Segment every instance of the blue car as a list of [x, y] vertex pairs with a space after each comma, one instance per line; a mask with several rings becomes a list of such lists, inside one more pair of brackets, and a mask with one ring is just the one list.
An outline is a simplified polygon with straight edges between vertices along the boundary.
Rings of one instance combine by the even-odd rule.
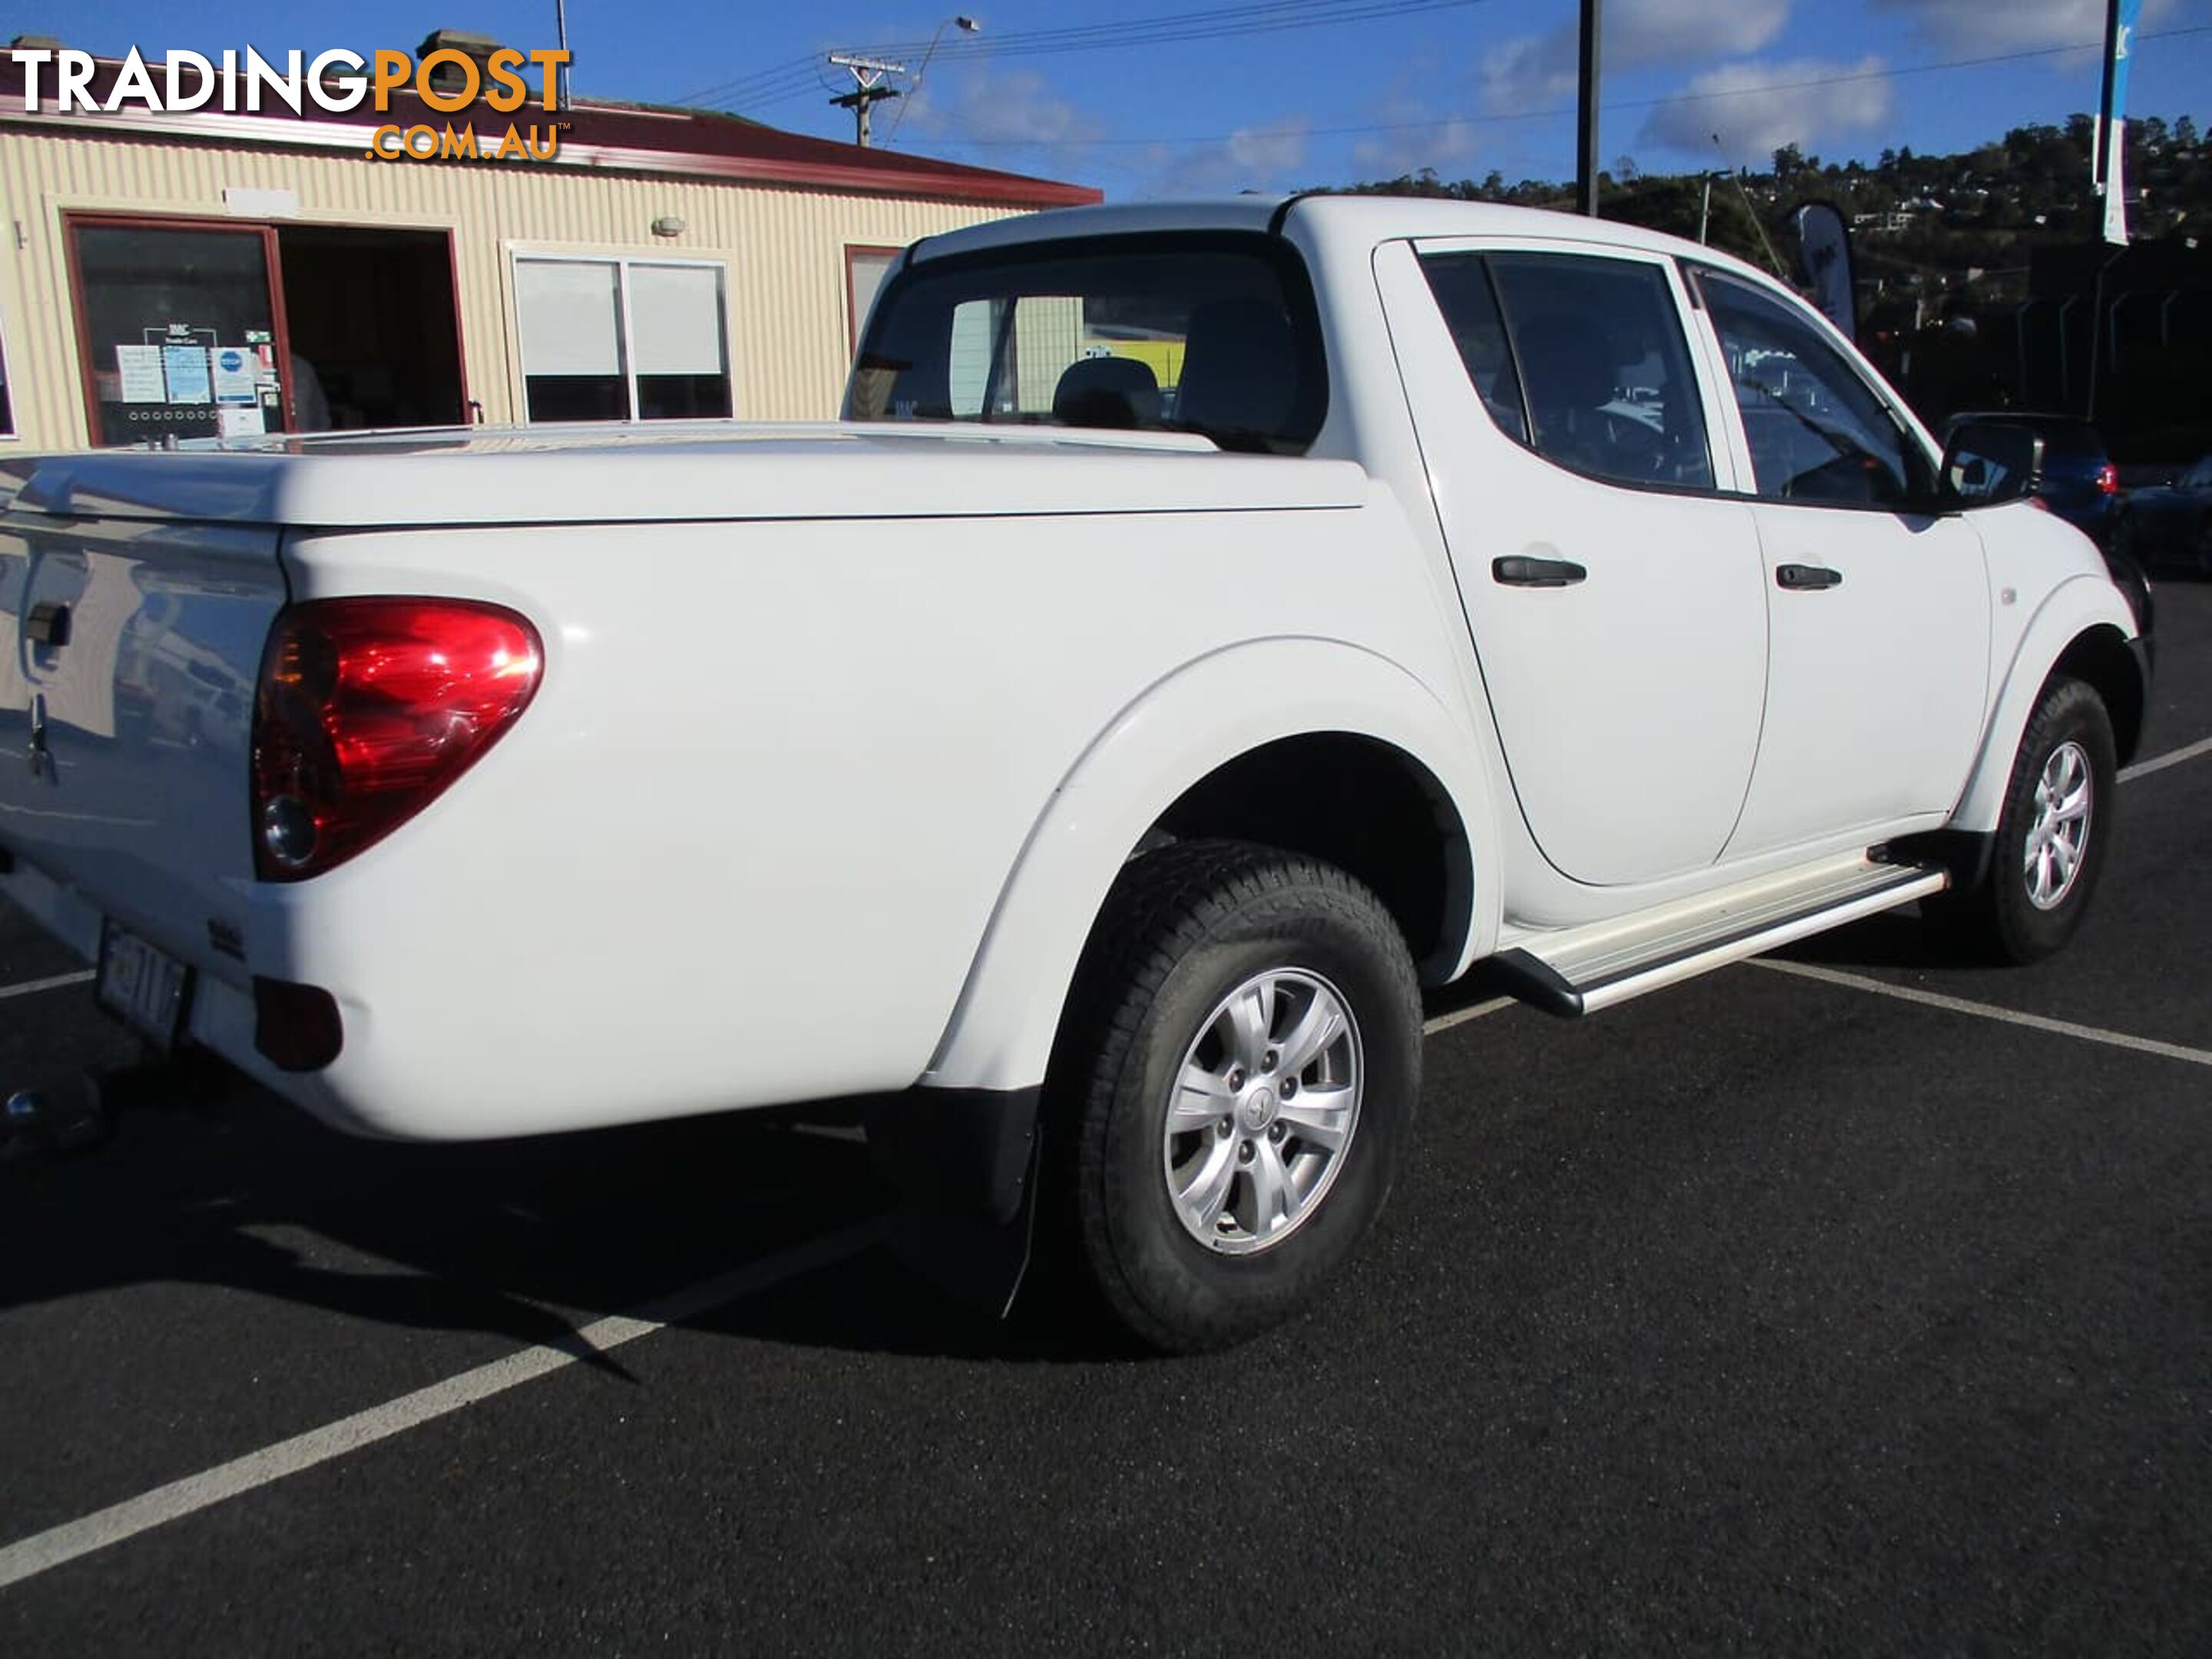
[[2115, 528], [2114, 541], [2149, 567], [2186, 570], [2212, 579], [2212, 454], [2207, 454], [2170, 483], [2132, 489], [2123, 514]]

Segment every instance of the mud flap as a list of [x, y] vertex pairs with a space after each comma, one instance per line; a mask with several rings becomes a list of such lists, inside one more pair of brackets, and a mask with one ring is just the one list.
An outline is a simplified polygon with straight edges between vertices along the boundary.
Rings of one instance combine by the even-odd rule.
[[1008, 1315], [1029, 1267], [1033, 1242], [1038, 1182], [1038, 1090], [997, 1091], [918, 1089], [871, 1106], [865, 1119], [867, 1140], [878, 1168], [901, 1195], [889, 1227], [888, 1243], [902, 1261], [957, 1301], [1000, 1319]]

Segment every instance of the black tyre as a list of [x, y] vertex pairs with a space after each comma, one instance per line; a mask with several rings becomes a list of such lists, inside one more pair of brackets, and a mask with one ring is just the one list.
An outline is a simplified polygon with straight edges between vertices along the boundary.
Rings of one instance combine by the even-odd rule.
[[1382, 1208], [1412, 1126], [1419, 1091], [1422, 1012], [1415, 975], [1400, 930], [1374, 894], [1336, 868], [1304, 856], [1235, 843], [1186, 842], [1141, 858], [1124, 871], [1079, 974], [1054, 1060], [1048, 1133], [1060, 1146], [1053, 1164], [1066, 1248], [1114, 1318], [1147, 1346], [1169, 1352], [1197, 1352], [1238, 1342], [1306, 1309], [1353, 1251]]
[[2007, 788], [1987, 873], [1978, 886], [1946, 895], [1928, 910], [1932, 921], [1971, 956], [2016, 963], [2033, 962], [2059, 950], [2079, 927], [2092, 898], [2111, 837], [2117, 792], [2116, 745], [2108, 712], [2093, 687], [2063, 675], [2050, 681], [2027, 726]]

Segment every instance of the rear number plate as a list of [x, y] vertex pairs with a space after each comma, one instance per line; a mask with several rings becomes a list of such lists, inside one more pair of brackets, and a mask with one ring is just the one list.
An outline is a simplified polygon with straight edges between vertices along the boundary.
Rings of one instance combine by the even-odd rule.
[[166, 1051], [174, 1047], [183, 1026], [191, 981], [190, 969], [142, 939], [110, 922], [103, 932], [96, 987], [98, 1002]]

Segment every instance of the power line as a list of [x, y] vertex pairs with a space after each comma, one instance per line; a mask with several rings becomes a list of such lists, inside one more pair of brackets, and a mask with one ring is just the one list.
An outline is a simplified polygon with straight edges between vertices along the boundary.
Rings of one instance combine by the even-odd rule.
[[[1037, 57], [1129, 48], [1382, 21], [1437, 11], [1463, 9], [1487, 0], [1266, 0], [1261, 3], [1151, 15], [1113, 22], [1003, 33], [984, 40], [947, 42], [945, 56]], [[677, 101], [762, 107], [809, 94], [817, 88], [819, 56], [811, 54], [731, 80], [694, 89]], [[928, 45], [926, 40], [870, 46], [870, 55], [886, 57], [918, 55]]]
[[[1324, 26], [1407, 13], [1463, 7], [1483, 0], [1365, 0], [1365, 3], [1346, 6], [1339, 0], [1261, 0], [1261, 3], [1154, 15], [1115, 22], [999, 33], [972, 50], [1024, 56], [1148, 45], [1162, 40]], [[810, 72], [819, 57], [811, 54], [687, 94], [684, 101], [720, 96], [728, 102], [749, 102]], [[925, 48], [925, 40], [889, 42], [867, 49], [880, 55], [914, 55]], [[956, 53], [968, 43], [955, 41]]]
[[[1605, 111], [1632, 111], [2002, 64], [2098, 49], [2095, 41], [1997, 54], [1694, 93], [1682, 93], [1639, 99], [1604, 100]], [[1571, 105], [1517, 112], [1440, 115], [1413, 121], [1308, 127], [1299, 130], [1306, 137], [1346, 136], [1432, 129], [1443, 124], [1498, 125], [1573, 117], [1577, 112]], [[1225, 142], [1240, 135], [1224, 132], [1214, 135], [1085, 139], [987, 140], [947, 139], [969, 148], [1132, 147]], [[2212, 24], [2137, 33], [2138, 41], [2212, 33]], [[1256, 123], [1248, 132], [1265, 126]]]

